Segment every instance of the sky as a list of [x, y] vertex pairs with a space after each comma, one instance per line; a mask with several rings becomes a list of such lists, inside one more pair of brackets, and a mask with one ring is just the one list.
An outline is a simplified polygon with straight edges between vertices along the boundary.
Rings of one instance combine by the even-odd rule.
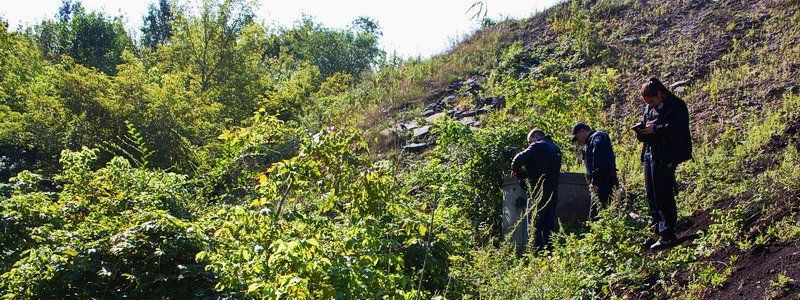
[[[451, 45], [479, 27], [478, 23], [471, 19], [472, 12], [466, 12], [476, 0], [405, 0], [401, 1], [353, 0], [261, 0], [257, 13], [261, 20], [267, 25], [290, 26], [304, 15], [312, 16], [316, 21], [329, 27], [344, 28], [359, 16], [367, 16], [378, 22], [382, 29], [383, 35], [380, 41], [381, 47], [390, 54], [394, 53], [404, 57], [418, 56], [429, 57], [447, 50]], [[33, 25], [44, 19], [51, 18], [56, 14], [62, 0], [0, 0], [0, 16], [8, 21], [11, 29]], [[128, 30], [138, 32], [148, 5], [156, 0], [133, 1], [117, 0], [82, 0], [83, 6], [90, 10], [100, 10], [115, 16], [122, 16]], [[525, 18], [554, 4], [559, 0], [488, 0], [488, 17], [496, 20], [507, 18]]]

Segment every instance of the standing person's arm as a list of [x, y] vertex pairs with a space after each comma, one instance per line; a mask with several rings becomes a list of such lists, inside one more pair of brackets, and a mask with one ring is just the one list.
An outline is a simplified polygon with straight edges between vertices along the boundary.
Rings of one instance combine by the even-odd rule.
[[593, 157], [590, 178], [601, 178], [601, 176], [605, 176], [608, 171], [612, 166], [612, 148], [610, 140], [606, 135], [597, 134], [591, 141], [594, 145], [592, 153]]
[[[652, 135], [646, 134], [641, 133], [640, 131], [636, 131], [636, 137], [638, 141], [644, 143], [649, 142], [652, 137]], [[645, 105], [642, 112], [642, 124], [646, 126], [647, 122], [647, 116], [649, 112], [649, 108], [650, 109], [648, 105]]]
[[677, 138], [689, 131], [689, 120], [688, 111], [683, 105], [675, 108], [662, 119], [659, 123], [654, 126], [653, 135], [667, 140]]
[[512, 161], [512, 172], [516, 174], [518, 178], [524, 178], [528, 175], [526, 171], [530, 170], [523, 170], [522, 167], [526, 165], [526, 163], [536, 158], [537, 150], [539, 148], [535, 147], [534, 148], [535, 144], [531, 144], [526, 150], [517, 154]]

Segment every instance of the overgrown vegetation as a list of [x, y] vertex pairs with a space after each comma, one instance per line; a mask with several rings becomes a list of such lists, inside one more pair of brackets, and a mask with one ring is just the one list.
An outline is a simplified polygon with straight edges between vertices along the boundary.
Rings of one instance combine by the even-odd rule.
[[[64, 2], [58, 16], [29, 29], [12, 31], [0, 26], [0, 293], [5, 299], [72, 298], [441, 298], [563, 299], [568, 298], [699, 298], [727, 286], [747, 256], [773, 246], [797, 247], [800, 236], [800, 142], [800, 96], [796, 79], [800, 32], [797, 2], [778, 1], [733, 15], [724, 14], [739, 2], [646, 3], [638, 1], [566, 1], [527, 20], [491, 22], [446, 53], [427, 59], [386, 57], [377, 46], [381, 28], [369, 18], [359, 18], [346, 29], [326, 28], [307, 18], [289, 29], [260, 26], [249, 1], [203, 1], [196, 7], [165, 1], [152, 5], [146, 17], [141, 42], [128, 37], [117, 18], [84, 10], [79, 3]], [[597, 222], [557, 234], [553, 250], [519, 255], [504, 241], [499, 228], [503, 176], [509, 172], [511, 156], [524, 147], [524, 135], [532, 126], [545, 130], [565, 151], [564, 170], [581, 170], [566, 131], [579, 120], [608, 132], [614, 142], [622, 188]], [[654, 73], [671, 80], [689, 78], [681, 95], [692, 109], [696, 158], [679, 168], [679, 207], [685, 240], [670, 251], [646, 252], [640, 247], [647, 221], [638, 144], [627, 128], [639, 118], [638, 80]], [[480, 127], [471, 127], [445, 117], [431, 123], [436, 146], [419, 155], [373, 146], [377, 132], [400, 119], [413, 118], [431, 96], [457, 81], [476, 77], [486, 78], [476, 97], [501, 97], [506, 105], [483, 116]], [[687, 21], [667, 8], [678, 4], [690, 14], [706, 11], [729, 17], [732, 23], [674, 47], [669, 38], [688, 37], [675, 28]], [[798, 274], [787, 268], [764, 280], [761, 297], [779, 297], [794, 292]], [[704, 46], [727, 36], [732, 40], [723, 53], [707, 59]], [[689, 37], [707, 32], [692, 26]]]

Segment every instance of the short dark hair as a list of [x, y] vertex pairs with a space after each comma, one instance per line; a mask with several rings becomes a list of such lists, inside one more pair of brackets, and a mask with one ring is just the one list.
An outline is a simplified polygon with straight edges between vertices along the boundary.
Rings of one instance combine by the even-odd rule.
[[543, 131], [538, 129], [534, 129], [530, 131], [527, 137], [527, 141], [530, 142], [531, 137], [535, 136], [544, 137], [545, 135]]
[[581, 130], [591, 130], [591, 127], [588, 125], [582, 122], [579, 122], [575, 124], [572, 129], [572, 135], [578, 134], [577, 133]]

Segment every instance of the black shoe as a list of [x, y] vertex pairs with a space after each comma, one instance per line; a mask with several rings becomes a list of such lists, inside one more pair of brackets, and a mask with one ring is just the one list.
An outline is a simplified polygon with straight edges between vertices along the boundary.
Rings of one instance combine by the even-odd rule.
[[674, 245], [675, 243], [675, 239], [673, 238], [666, 238], [662, 237], [656, 242], [650, 246], [651, 251], [652, 250], [660, 250], [668, 248]]

